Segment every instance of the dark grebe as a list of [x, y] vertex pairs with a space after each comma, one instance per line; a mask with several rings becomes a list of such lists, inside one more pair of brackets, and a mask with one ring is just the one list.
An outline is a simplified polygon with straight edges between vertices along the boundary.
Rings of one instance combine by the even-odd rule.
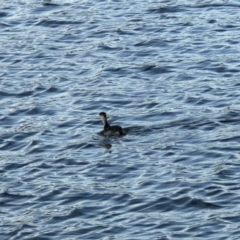
[[123, 131], [122, 127], [116, 125], [114, 126], [110, 126], [108, 122], [107, 121], [107, 116], [105, 112], [101, 112], [100, 111], [99, 116], [101, 119], [104, 125], [104, 128], [102, 132], [105, 136], [121, 136], [123, 135]]

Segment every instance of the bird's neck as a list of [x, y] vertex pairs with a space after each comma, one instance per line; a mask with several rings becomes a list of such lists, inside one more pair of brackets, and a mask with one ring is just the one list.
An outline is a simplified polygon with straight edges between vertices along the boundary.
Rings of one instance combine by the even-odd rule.
[[108, 124], [107, 120], [105, 120], [104, 125], [104, 129], [106, 129], [110, 127], [109, 122]]

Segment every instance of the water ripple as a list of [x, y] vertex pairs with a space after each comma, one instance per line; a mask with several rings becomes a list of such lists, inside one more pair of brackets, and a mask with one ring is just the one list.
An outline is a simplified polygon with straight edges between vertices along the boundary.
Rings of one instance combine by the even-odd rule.
[[[16, 1], [4, 2], [0, 13], [1, 37], [1, 49], [0, 64], [1, 68], [0, 111], [1, 134], [0, 145], [0, 168], [1, 227], [0, 232], [3, 239], [161, 239], [238, 239], [240, 235], [237, 212], [239, 207], [239, 124], [239, 50], [238, 3], [220, 0], [214, 3], [208, 1], [190, 2], [186, 0], [153, 2], [139, 1], [135, 3], [114, 1], [62, 1], [50, 0], [39, 2]], [[107, 111], [109, 123], [121, 125], [126, 133], [122, 138], [106, 138], [101, 133], [103, 127], [98, 115], [100, 111]]]

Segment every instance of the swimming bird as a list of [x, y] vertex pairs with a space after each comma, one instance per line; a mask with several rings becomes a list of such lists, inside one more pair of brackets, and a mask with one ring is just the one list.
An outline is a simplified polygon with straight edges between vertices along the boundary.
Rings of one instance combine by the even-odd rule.
[[123, 131], [122, 127], [121, 127], [117, 125], [110, 126], [107, 120], [107, 116], [105, 112], [101, 112], [100, 111], [99, 116], [101, 119], [103, 123], [104, 127], [103, 132], [102, 130], [103, 135], [108, 136], [121, 136], [123, 135]]

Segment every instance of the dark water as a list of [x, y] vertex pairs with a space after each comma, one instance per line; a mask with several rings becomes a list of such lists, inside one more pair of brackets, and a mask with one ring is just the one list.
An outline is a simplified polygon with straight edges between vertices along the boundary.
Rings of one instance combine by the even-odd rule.
[[[75, 0], [51, 1], [15, 0], [1, 2], [0, 19], [0, 105], [0, 181], [0, 228], [1, 240], [92, 239], [110, 240], [115, 239], [240, 239], [240, 107], [240, 24], [239, 1], [224, 0], [212, 1], [153, 1], [113, 1], [79, 1]], [[126, 127], [130, 132], [123, 138], [105, 138], [97, 134], [103, 127], [98, 115], [99, 111], [107, 111], [110, 122]]]

